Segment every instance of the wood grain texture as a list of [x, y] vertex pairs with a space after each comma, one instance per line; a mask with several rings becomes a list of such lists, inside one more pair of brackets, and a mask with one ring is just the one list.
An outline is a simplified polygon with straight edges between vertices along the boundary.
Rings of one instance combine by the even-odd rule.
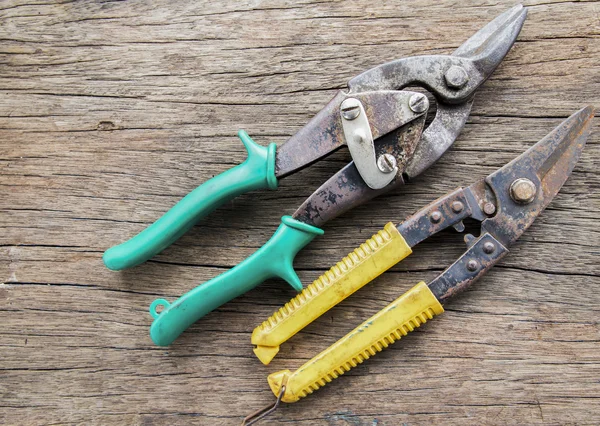
[[[247, 194], [220, 209], [155, 259], [129, 272], [111, 273], [102, 266], [101, 252], [142, 230], [194, 187], [244, 159], [245, 154], [235, 132], [244, 127], [259, 143], [282, 142], [297, 131], [353, 75], [388, 60], [418, 54], [449, 53], [492, 18], [514, 4], [509, 1], [272, 1], [88, 1], [2, 0], [0, 12], [0, 424], [164, 424], [235, 425], [248, 413], [273, 400], [265, 376], [282, 368], [296, 368], [420, 280], [431, 279], [464, 250], [460, 235], [448, 231], [421, 244], [413, 255], [294, 337], [267, 368], [254, 357], [250, 343], [251, 330], [294, 294], [290, 287], [275, 279], [206, 316], [169, 348], [157, 348], [150, 342], [148, 305], [157, 297], [174, 298], [244, 259], [268, 239], [284, 214], [289, 214], [322, 182], [349, 160], [345, 150], [282, 182], [278, 191]], [[597, 121], [585, 152], [560, 194], [504, 260], [463, 297], [448, 306], [445, 314], [308, 398], [281, 409], [264, 424], [333, 425], [447, 425], [600, 424], [600, 213], [600, 129]], [[412, 184], [353, 211], [327, 225], [326, 232], [299, 255], [295, 264], [306, 284], [391, 220], [398, 220], [450, 190], [498, 168], [544, 136], [572, 112], [588, 104], [600, 104], [600, 1], [526, 1], [530, 15], [514, 48], [489, 81], [479, 91], [469, 122], [454, 147], [431, 169]]]

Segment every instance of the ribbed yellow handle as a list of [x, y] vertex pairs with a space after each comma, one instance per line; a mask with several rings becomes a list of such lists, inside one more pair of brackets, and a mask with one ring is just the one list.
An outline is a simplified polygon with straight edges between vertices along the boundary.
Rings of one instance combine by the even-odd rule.
[[299, 294], [254, 330], [251, 338], [252, 344], [256, 346], [253, 353], [265, 364], [269, 363], [279, 351], [279, 346], [320, 316], [410, 254], [412, 250], [394, 225], [390, 221], [383, 229], [373, 236], [313, 282]]
[[285, 385], [285, 391], [281, 400], [285, 402], [295, 402], [320, 388], [382, 350], [430, 319], [444, 311], [442, 306], [424, 282], [421, 282], [399, 298], [324, 351], [309, 361], [293, 373], [289, 370], [280, 371], [269, 375], [268, 380], [270, 386], [275, 395], [279, 395], [281, 386]]

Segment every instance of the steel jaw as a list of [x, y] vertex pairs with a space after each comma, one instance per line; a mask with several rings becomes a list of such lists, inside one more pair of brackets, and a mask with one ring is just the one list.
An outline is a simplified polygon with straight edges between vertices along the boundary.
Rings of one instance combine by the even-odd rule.
[[[513, 45], [526, 18], [527, 9], [519, 5], [500, 15], [470, 38], [451, 55], [435, 55], [404, 58], [381, 65], [363, 73], [349, 81], [347, 92], [341, 91], [326, 108], [330, 112], [339, 111], [343, 102], [360, 97], [363, 92], [375, 93], [379, 91], [400, 90], [410, 87], [419, 86], [429, 91], [435, 98], [437, 105], [435, 116], [427, 128], [423, 128], [418, 118], [379, 138], [374, 136], [373, 152], [368, 159], [361, 158], [352, 162], [333, 176], [311, 195], [293, 215], [294, 218], [315, 226], [320, 226], [341, 214], [417, 176], [439, 159], [455, 141], [465, 124], [470, 112], [475, 91], [493, 72]], [[333, 146], [349, 145], [352, 154], [354, 142], [345, 137], [343, 118], [339, 118], [339, 124], [326, 126], [327, 132], [310, 132], [311, 123], [323, 130], [323, 126], [310, 122], [298, 135], [313, 148], [301, 155], [326, 155]], [[376, 163], [387, 153], [392, 157], [391, 168], [403, 161], [405, 167], [396, 167], [394, 179], [383, 179], [388, 185], [379, 186], [366, 182], [361, 168], [367, 160], [370, 170], [378, 174]], [[289, 141], [278, 150], [278, 158], [287, 158], [295, 143], [288, 145]], [[375, 101], [371, 107], [380, 116], [385, 109]], [[415, 148], [411, 151], [406, 150], [407, 141]], [[425, 104], [424, 109], [428, 111], [429, 105]]]

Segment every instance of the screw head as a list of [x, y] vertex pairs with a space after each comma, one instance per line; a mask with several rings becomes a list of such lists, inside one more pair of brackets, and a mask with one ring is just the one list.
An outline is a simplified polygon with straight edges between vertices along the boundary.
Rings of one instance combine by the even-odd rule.
[[397, 165], [396, 160], [394, 156], [388, 153], [387, 153], [380, 156], [379, 157], [377, 161], [377, 165], [380, 170], [385, 173], [389, 173], [393, 172]]
[[360, 114], [360, 101], [354, 98], [346, 98], [342, 103], [340, 107], [341, 113], [344, 119], [349, 120], [353, 120], [357, 118]]
[[490, 215], [494, 214], [496, 210], [496, 208], [494, 204], [490, 202], [486, 202], [483, 208], [485, 214]]
[[454, 213], [459, 213], [463, 211], [464, 207], [463, 203], [459, 201], [455, 201], [451, 204], [451, 208]]
[[537, 190], [536, 185], [530, 180], [526, 178], [519, 178], [512, 182], [510, 189], [510, 195], [513, 200], [518, 203], [522, 204], [526, 204], [530, 203], [534, 200]]
[[439, 223], [442, 217], [441, 213], [438, 211], [433, 211], [430, 217], [431, 222], [435, 223]]
[[454, 89], [461, 89], [468, 82], [469, 78], [467, 73], [463, 67], [452, 65], [446, 72], [444, 76], [447, 86]]
[[467, 262], [467, 269], [472, 272], [476, 271], [479, 267], [479, 263], [476, 260], [472, 259]]
[[495, 250], [495, 245], [491, 242], [487, 241], [489, 242], [484, 243], [483, 247], [483, 251], [487, 254], [490, 254], [494, 252]]
[[415, 113], [422, 113], [427, 110], [429, 106], [429, 102], [426, 96], [417, 92], [416, 94], [412, 95], [409, 101], [409, 106], [411, 110]]

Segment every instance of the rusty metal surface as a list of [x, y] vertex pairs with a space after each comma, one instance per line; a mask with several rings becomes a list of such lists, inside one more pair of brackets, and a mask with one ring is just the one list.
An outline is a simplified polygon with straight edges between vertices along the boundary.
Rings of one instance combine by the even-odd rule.
[[[462, 103], [471, 97], [477, 88], [490, 76], [506, 55], [514, 43], [522, 27], [527, 15], [527, 9], [521, 5], [517, 5], [497, 17], [462, 44], [451, 56], [442, 55], [420, 56], [405, 58], [383, 64], [361, 74], [350, 80], [348, 85], [351, 92], [358, 92], [372, 90], [396, 89], [413, 85], [426, 87], [442, 102], [451, 104]], [[468, 75], [468, 79], [463, 87], [458, 89], [447, 85], [445, 75], [451, 67], [463, 68]]]
[[[438, 199], [408, 218], [396, 227], [400, 232], [409, 246], [412, 247], [436, 233], [460, 222], [464, 219], [472, 215], [472, 210], [467, 199], [467, 196], [462, 188], [460, 188]], [[453, 203], [461, 203], [463, 207], [459, 212], [452, 210]]]
[[404, 148], [409, 149], [417, 144], [421, 136], [426, 116], [422, 115], [417, 119], [385, 137], [378, 139], [375, 146], [377, 156], [387, 153], [391, 154], [400, 159], [399, 169], [395, 179], [386, 187], [376, 190], [369, 188], [361, 178], [353, 162], [347, 165], [328, 180], [307, 199], [292, 216], [298, 220], [319, 227], [328, 221], [363, 203], [404, 184], [402, 174], [405, 155]]
[[[346, 98], [342, 103], [340, 113], [344, 137], [354, 163], [365, 184], [372, 189], [380, 189], [388, 185], [396, 176], [401, 174], [405, 167], [407, 159], [411, 158], [417, 143], [418, 139], [407, 145], [401, 144], [412, 139], [397, 139], [398, 147], [398, 155], [387, 153], [381, 156], [377, 156], [374, 139], [366, 110], [371, 110], [375, 104], [383, 116], [391, 116], [388, 122], [395, 122], [401, 126], [427, 113], [428, 103], [426, 96], [422, 94], [408, 91], [381, 91], [365, 93], [359, 96]], [[377, 165], [380, 157], [387, 169], [382, 169]], [[382, 134], [381, 130], [377, 129], [379, 134]]]
[[[408, 101], [414, 92], [390, 90], [382, 90], [359, 93], [350, 95], [341, 91], [304, 127], [284, 144], [276, 149], [276, 177], [282, 178], [301, 169], [330, 154], [346, 144], [340, 112], [340, 106], [344, 100], [350, 97], [358, 99], [363, 105], [370, 125], [373, 138], [377, 139], [401, 127], [407, 123], [426, 113], [414, 113], [408, 106]], [[410, 154], [414, 151], [414, 147], [404, 147]]]
[[[578, 160], [585, 144], [590, 131], [594, 110], [591, 105], [579, 111], [571, 116], [544, 138], [514, 160], [486, 178], [486, 182], [494, 193], [497, 200], [495, 217], [485, 220], [482, 224], [482, 232], [489, 232], [507, 246], [515, 242], [552, 200], [566, 181]], [[527, 204], [518, 203], [513, 200], [510, 193], [510, 188], [515, 180], [526, 178], [535, 184], [537, 191], [532, 201]]]
[[[483, 275], [503, 257], [508, 253], [508, 249], [487, 232], [475, 241], [461, 257], [441, 274], [431, 281], [428, 285], [436, 297], [442, 304], [452, 297], [463, 291]], [[493, 248], [489, 254], [486, 245]]]
[[[479, 278], [508, 253], [508, 249], [534, 221], [556, 195], [571, 173], [580, 156], [590, 131], [595, 108], [588, 106], [575, 113], [527, 151], [494, 173], [464, 189], [460, 188], [436, 200], [397, 226], [407, 243], [412, 247], [432, 235], [451, 226], [464, 230], [461, 221], [469, 216], [481, 222], [481, 236], [465, 235], [466, 251], [459, 259], [431, 282], [429, 286], [438, 299], [442, 303], [464, 290]], [[513, 184], [527, 180], [535, 186], [534, 195], [529, 194], [525, 197], [515, 197]]]
[[[369, 188], [358, 173], [352, 162], [313, 193], [293, 215], [296, 219], [318, 226], [352, 208], [405, 182], [403, 176], [414, 178], [440, 158], [454, 142], [464, 126], [470, 112], [475, 91], [492, 73], [509, 51], [520, 31], [526, 16], [526, 8], [516, 6], [493, 20], [456, 50], [452, 56], [444, 55], [422, 56], [400, 59], [374, 68], [350, 80], [348, 93], [340, 91], [325, 108], [302, 129], [277, 150], [276, 175], [281, 178], [310, 164], [346, 144], [339, 109], [342, 102], [350, 96], [358, 99], [365, 105], [378, 156], [385, 151], [393, 155], [398, 165], [397, 177], [385, 188], [374, 190]], [[436, 99], [437, 111], [431, 124], [423, 132], [422, 119], [428, 111], [422, 111], [420, 115], [407, 108], [400, 90], [410, 86], [420, 86], [430, 91]]]
[[462, 104], [452, 105], [438, 103], [436, 114], [434, 119], [423, 133], [420, 143], [418, 144], [411, 160], [407, 165], [405, 172], [409, 178], [413, 178], [419, 175], [439, 159], [452, 145], [462, 130], [469, 116], [473, 102], [473, 99]]

